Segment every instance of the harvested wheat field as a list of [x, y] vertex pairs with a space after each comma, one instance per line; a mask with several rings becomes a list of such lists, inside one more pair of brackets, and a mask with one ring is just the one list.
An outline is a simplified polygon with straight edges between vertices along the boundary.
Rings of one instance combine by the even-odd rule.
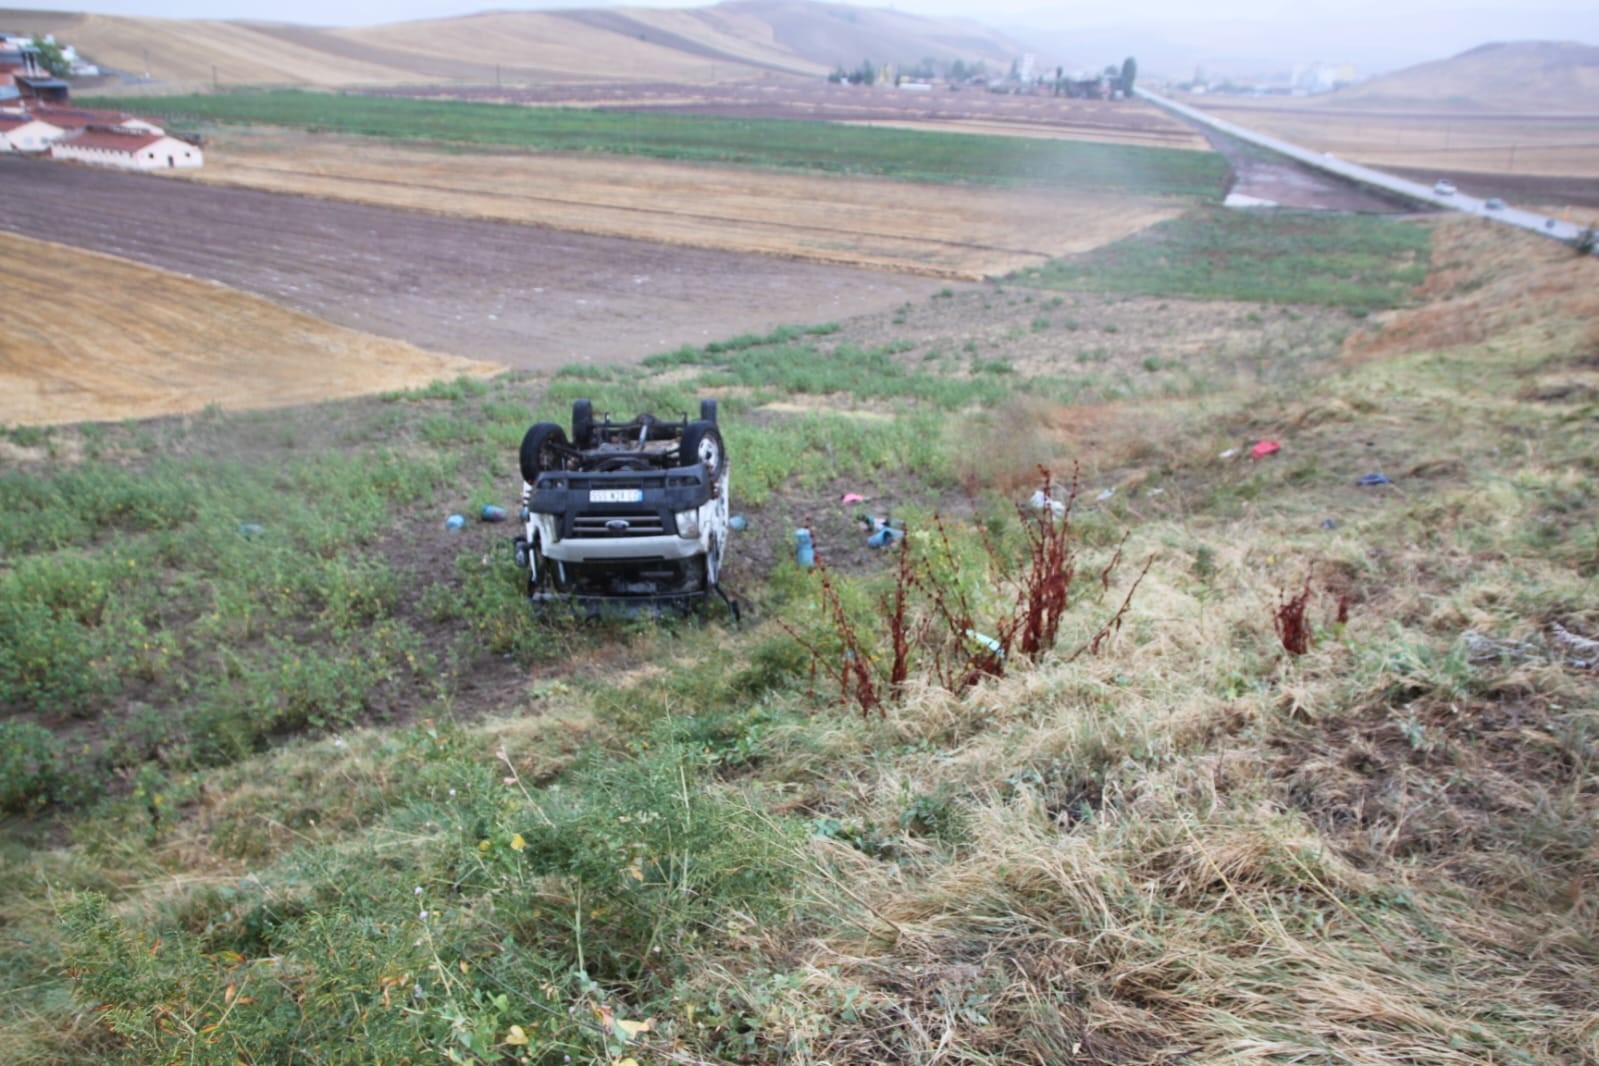
[[1177, 214], [1182, 206], [1172, 200], [1115, 194], [941, 185], [738, 170], [633, 158], [448, 152], [280, 130], [231, 130], [208, 143], [207, 168], [186, 174], [187, 179], [465, 217], [541, 225], [576, 232], [641, 239], [653, 242], [863, 266], [931, 276], [975, 280], [1099, 246]]
[[406, 343], [348, 330], [228, 288], [111, 257], [0, 232], [0, 285], [8, 293], [7, 329], [0, 337], [0, 423], [32, 425], [148, 417], [218, 406], [227, 409], [275, 407], [411, 387], [460, 375], [492, 376], [501, 367], [423, 350]]
[[1205, 110], [1233, 122], [1318, 150], [1378, 167], [1425, 168], [1443, 175], [1463, 172], [1528, 177], [1599, 177], [1599, 115], [1559, 115], [1455, 113], [1429, 108], [1401, 111], [1345, 109], [1276, 101], [1210, 100], [1203, 104]]
[[795, 322], [831, 321], [929, 296], [945, 284], [929, 278], [658, 243], [237, 188], [191, 184], [157, 177], [0, 156], [0, 181], [8, 194], [0, 229], [122, 257], [226, 285], [355, 330], [523, 369], [555, 370], [569, 363], [635, 361], [656, 352]]

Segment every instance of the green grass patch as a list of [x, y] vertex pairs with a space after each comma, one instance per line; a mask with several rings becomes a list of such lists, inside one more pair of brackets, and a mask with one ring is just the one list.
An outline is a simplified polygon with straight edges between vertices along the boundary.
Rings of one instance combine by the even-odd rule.
[[132, 110], [170, 120], [281, 126], [391, 139], [547, 151], [599, 152], [686, 161], [843, 174], [867, 174], [914, 181], [1039, 186], [1216, 199], [1227, 174], [1224, 160], [1211, 153], [1077, 141], [998, 137], [859, 127], [813, 121], [726, 118], [507, 105], [279, 90], [164, 97], [85, 99], [88, 105]]
[[1200, 209], [1104, 247], [1011, 275], [1014, 282], [1049, 288], [1151, 296], [1330, 305], [1365, 311], [1401, 306], [1425, 276], [1429, 259], [1430, 231], [1424, 227], [1383, 218], [1288, 211], [1240, 211]]
[[[96, 429], [97, 459], [68, 426], [0, 481], [7, 549], [0, 556], [0, 965], [0, 1060], [23, 1062], [633, 1062], [1225, 1060], [1244, 1048], [1299, 1061], [1567, 1062], [1591, 1059], [1599, 954], [1573, 887], [1599, 883], [1593, 824], [1599, 742], [1592, 659], [1599, 468], [1589, 441], [1590, 398], [1551, 387], [1587, 370], [1586, 350], [1558, 339], [1589, 322], [1552, 301], [1507, 312], [1486, 344], [1329, 367], [1309, 359], [1295, 378], [1242, 374], [1173, 404], [1151, 399], [1237, 357], [1166, 346], [1137, 322], [1089, 345], [1037, 294], [1052, 324], [1029, 330], [1034, 310], [970, 311], [974, 336], [1014, 325], [1065, 368], [940, 336], [936, 359], [869, 326], [786, 330], [667, 353], [641, 367], [587, 368], [319, 409]], [[719, 392], [750, 576], [744, 626], [534, 624], [496, 528], [443, 533], [442, 513], [513, 491], [516, 438], [530, 420], [564, 420], [576, 395], [623, 416], [691, 414], [706, 389]], [[1072, 575], [1024, 597], [1017, 577], [1051, 573], [1024, 487], [987, 480], [1007, 457], [1021, 470], [1077, 459], [1069, 523]], [[1061, 622], [1051, 651], [1014, 651], [974, 676], [962, 664], [1035, 606]], [[867, 552], [851, 527], [858, 507], [890, 507], [910, 530], [900, 552]], [[1287, 310], [1184, 307], [1195, 326], [1272, 331]], [[1099, 417], [1050, 409], [1082, 388], [1145, 398]], [[813, 519], [831, 565], [804, 571], [790, 562], [789, 530]], [[883, 704], [865, 715], [840, 680], [851, 662], [885, 680]], [[1308, 646], [1291, 653], [1282, 640], [1284, 598], [1303, 588]], [[844, 478], [874, 481], [866, 504], [836, 503]], [[1233, 450], [1267, 436], [1283, 451], [1255, 462]], [[914, 653], [902, 685], [888, 673], [902, 639]], [[1353, 479], [1380, 466], [1396, 484], [1368, 490]], [[1114, 615], [1146, 559], [1151, 564], [1125, 615]], [[385, 721], [397, 693], [411, 700], [404, 724]], [[69, 514], [80, 494], [112, 520]]]

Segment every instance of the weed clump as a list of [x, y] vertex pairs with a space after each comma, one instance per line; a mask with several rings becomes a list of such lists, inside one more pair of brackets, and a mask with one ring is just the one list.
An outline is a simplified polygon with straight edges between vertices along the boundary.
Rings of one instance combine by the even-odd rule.
[[[1055, 648], [1078, 568], [1071, 512], [1077, 493], [1075, 482], [1064, 500], [1054, 500], [1055, 486], [1048, 470], [1040, 468], [1041, 484], [1032, 506], [1017, 506], [1016, 544], [1003, 546], [984, 531], [962, 535], [936, 515], [928, 528], [911, 533], [900, 551], [889, 590], [868, 601], [864, 610], [850, 610], [836, 576], [819, 563], [818, 591], [826, 636], [813, 640], [785, 622], [785, 628], [811, 652], [813, 673], [821, 672], [837, 684], [841, 701], [868, 715], [882, 712], [885, 702], [896, 698], [919, 665], [949, 692], [960, 693], [987, 678], [1001, 678], [1015, 655], [1034, 662]], [[1073, 655], [1098, 654], [1106, 639], [1119, 629], [1148, 566], [1147, 562], [1117, 610]], [[1097, 577], [1102, 591], [1107, 591], [1122, 557], [1119, 547]]]
[[1306, 613], [1311, 594], [1310, 579], [1307, 575], [1299, 592], [1289, 598], [1285, 591], [1279, 594], [1279, 603], [1273, 614], [1274, 626], [1284, 650], [1295, 656], [1303, 655], [1309, 651], [1313, 641], [1313, 635], [1306, 617]]

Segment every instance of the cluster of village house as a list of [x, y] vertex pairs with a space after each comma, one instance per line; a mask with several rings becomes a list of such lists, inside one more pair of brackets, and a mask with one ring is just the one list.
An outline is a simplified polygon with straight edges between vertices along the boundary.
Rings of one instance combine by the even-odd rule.
[[141, 170], [198, 167], [204, 162], [200, 146], [171, 135], [153, 122], [122, 113], [72, 107], [67, 83], [53, 77], [41, 63], [40, 52], [31, 39], [0, 32], [0, 153], [13, 152], [29, 153], [99, 165]]

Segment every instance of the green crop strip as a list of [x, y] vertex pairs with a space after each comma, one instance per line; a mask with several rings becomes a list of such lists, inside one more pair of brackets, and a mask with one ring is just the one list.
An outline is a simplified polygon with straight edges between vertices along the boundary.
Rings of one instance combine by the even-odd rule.
[[1384, 218], [1303, 212], [1254, 213], [1207, 208], [1170, 220], [1118, 242], [1013, 275], [1013, 281], [1057, 289], [1157, 296], [1327, 305], [1367, 311], [1400, 306], [1427, 274], [1429, 230]]
[[271, 125], [387, 139], [541, 151], [595, 152], [750, 167], [889, 177], [902, 180], [1111, 190], [1137, 194], [1216, 199], [1226, 176], [1225, 161], [1210, 153], [1138, 146], [859, 127], [822, 122], [773, 119], [761, 120], [526, 107], [498, 104], [317, 93], [285, 90], [132, 99], [103, 98], [84, 102], [193, 123]]

